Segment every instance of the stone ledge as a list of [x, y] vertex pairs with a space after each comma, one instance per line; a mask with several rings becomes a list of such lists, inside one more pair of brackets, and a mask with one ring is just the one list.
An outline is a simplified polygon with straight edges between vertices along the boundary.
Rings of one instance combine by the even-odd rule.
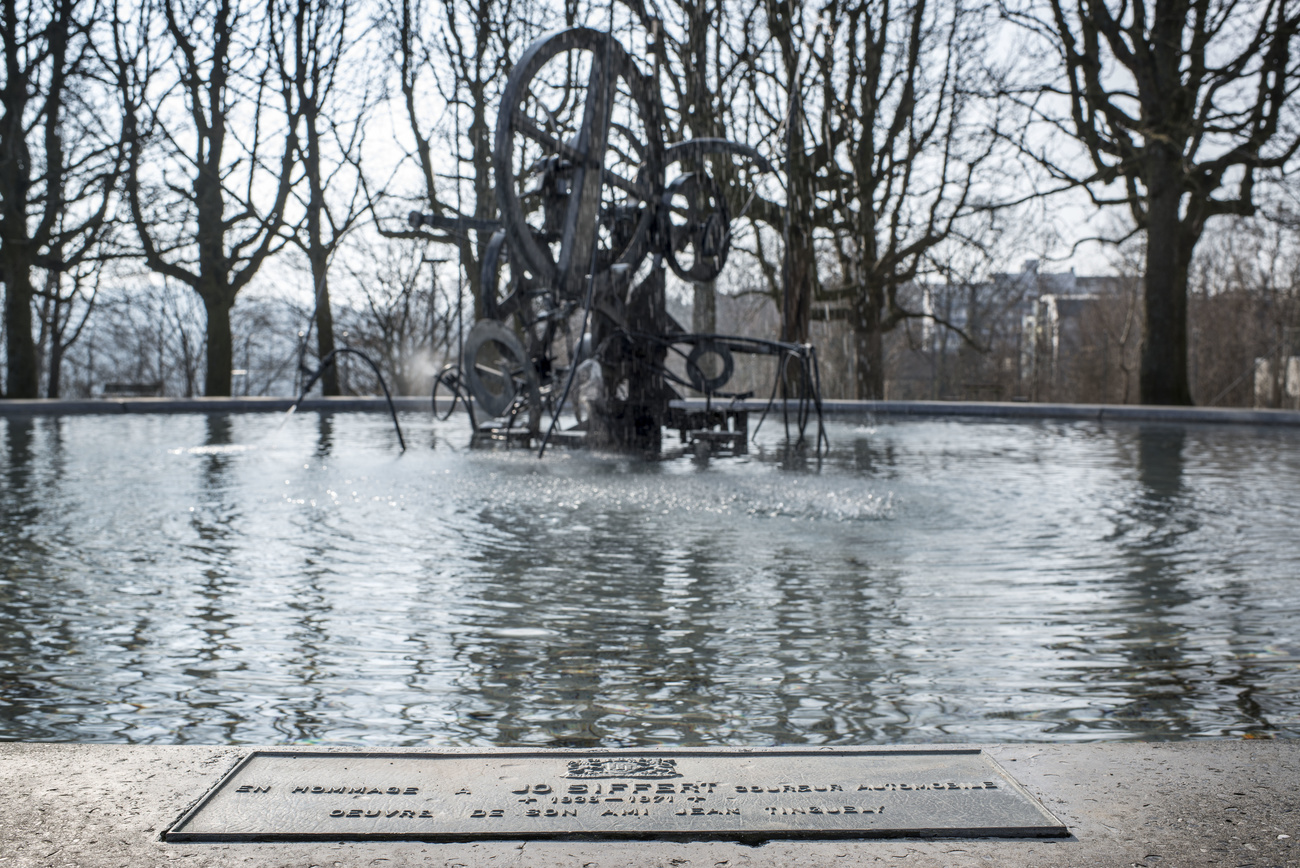
[[[153, 398], [149, 397], [70, 400], [56, 399], [0, 400], [0, 416], [118, 414], [238, 413], [287, 411], [294, 403], [291, 397], [250, 397]], [[343, 397], [309, 397], [299, 404], [299, 411], [387, 412], [388, 404], [382, 396], [347, 396]], [[430, 411], [431, 405], [429, 397], [413, 396], [395, 396], [392, 401], [399, 411]], [[440, 398], [439, 406], [442, 411], [451, 405], [450, 398]]]
[[564, 866], [568, 868], [776, 868], [780, 866], [1042, 866], [1300, 866], [1300, 742], [1249, 740], [1170, 743], [1026, 744], [983, 746], [1013, 777], [1072, 829], [1070, 839], [996, 840], [975, 838], [773, 842], [756, 848], [727, 842], [687, 843], [602, 841], [487, 842], [467, 844], [393, 843], [165, 844], [159, 835], [251, 749], [246, 747], [0, 743], [0, 865], [42, 868], [117, 866], [329, 866], [343, 868], [366, 866]]
[[[823, 411], [828, 417], [861, 417], [873, 414], [890, 417], [963, 417], [997, 419], [1083, 420], [1275, 426], [1300, 426], [1300, 411], [1134, 405], [1060, 404], [1005, 402], [824, 400]], [[0, 400], [0, 417], [47, 415], [285, 412], [294, 403], [290, 397], [249, 397], [199, 398], [123, 398], [68, 400], [58, 399]], [[367, 412], [387, 412], [387, 401], [378, 396], [350, 396], [342, 397], [308, 397], [299, 406], [300, 411]], [[420, 396], [394, 396], [395, 407], [402, 412], [430, 412], [430, 398]], [[768, 405], [765, 401], [751, 399], [740, 401], [711, 401], [714, 409], [736, 409], [758, 414]], [[671, 402], [674, 406], [696, 410], [707, 407], [703, 398]], [[451, 397], [439, 395], [439, 413], [451, 408]], [[782, 407], [779, 401], [773, 405], [769, 419], [779, 419]]]
[[[1137, 405], [1065, 404], [1009, 402], [825, 400], [822, 412], [829, 417], [860, 417], [872, 414], [889, 417], [971, 417], [1003, 420], [1012, 419], [1122, 421], [1137, 422], [1300, 426], [1300, 412], [1287, 410]], [[748, 399], [734, 402], [716, 400], [710, 405], [715, 409], [736, 409], [754, 413], [763, 411], [766, 401]], [[706, 403], [702, 398], [671, 402], [675, 406], [696, 410], [705, 409]], [[773, 407], [768, 420], [780, 420], [781, 406], [778, 401]]]

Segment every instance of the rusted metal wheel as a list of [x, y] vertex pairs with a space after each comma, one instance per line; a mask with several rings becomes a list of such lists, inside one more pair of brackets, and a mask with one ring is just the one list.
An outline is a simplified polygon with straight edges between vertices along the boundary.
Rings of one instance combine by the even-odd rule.
[[598, 277], [618, 265], [635, 270], [650, 249], [656, 214], [663, 192], [664, 150], [661, 115], [653, 80], [642, 74], [626, 51], [609, 35], [586, 28], [573, 28], [534, 41], [511, 72], [504, 89], [495, 140], [494, 165], [497, 196], [507, 243], [523, 277], [555, 291], [560, 299], [582, 299], [588, 276]]
[[466, 337], [463, 349], [464, 384], [477, 404], [488, 417], [502, 417], [515, 406], [518, 399], [523, 398], [530, 409], [535, 409], [540, 403], [535, 367], [515, 334], [498, 320], [484, 319], [477, 322]]
[[731, 222], [730, 211], [721, 185], [704, 170], [679, 175], [669, 186], [664, 197], [664, 213], [668, 225], [666, 258], [674, 273], [684, 280], [703, 283], [715, 279], [722, 271], [730, 248]]
[[706, 394], [716, 393], [730, 380], [734, 372], [734, 358], [728, 347], [722, 342], [705, 339], [696, 342], [687, 358], [686, 369], [692, 385], [697, 391]]
[[709, 168], [709, 160], [738, 158], [748, 163], [751, 171], [770, 173], [774, 168], [758, 151], [749, 146], [717, 138], [700, 138], [677, 143], [665, 149], [666, 166], [679, 162], [684, 171], [669, 183], [663, 201], [661, 235], [665, 259], [676, 275], [684, 280], [700, 283], [711, 281], [721, 273], [730, 250], [732, 217], [724, 189]]

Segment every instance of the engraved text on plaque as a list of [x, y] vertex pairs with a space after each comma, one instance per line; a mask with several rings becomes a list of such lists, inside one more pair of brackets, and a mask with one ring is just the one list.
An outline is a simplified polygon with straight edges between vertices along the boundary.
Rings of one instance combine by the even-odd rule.
[[979, 750], [757, 749], [717, 750], [685, 749], [617, 752], [501, 751], [479, 753], [253, 752], [165, 834], [168, 841], [397, 839], [434, 841], [564, 837], [766, 840], [771, 838], [989, 835], [998, 836], [1059, 836], [1069, 831]]

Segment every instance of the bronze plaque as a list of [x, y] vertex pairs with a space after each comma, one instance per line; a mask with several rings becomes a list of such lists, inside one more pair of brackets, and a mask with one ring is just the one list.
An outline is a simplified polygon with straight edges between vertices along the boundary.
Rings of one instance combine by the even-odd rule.
[[497, 751], [477, 753], [253, 752], [163, 835], [166, 841], [335, 840], [408, 840], [451, 841], [484, 839], [573, 838], [729, 839], [749, 842], [796, 837], [991, 836], [1064, 836], [1068, 830], [980, 750], [908, 749], [683, 749], [611, 751]]

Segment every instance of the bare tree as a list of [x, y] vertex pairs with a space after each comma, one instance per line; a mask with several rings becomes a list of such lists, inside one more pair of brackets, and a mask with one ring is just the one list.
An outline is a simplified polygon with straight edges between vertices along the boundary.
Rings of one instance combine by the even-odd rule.
[[[948, 247], [985, 245], [991, 217], [1003, 203], [996, 198], [998, 105], [995, 74], [985, 60], [991, 11], [984, 2], [931, 3], [926, 0], [829, 0], [815, 7], [793, 0], [769, 0], [762, 25], [746, 29], [744, 117], [746, 138], [763, 145], [782, 167], [786, 201], [761, 197], [750, 207], [760, 268], [779, 304], [784, 340], [807, 341], [814, 302], [848, 323], [853, 332], [853, 396], [883, 397], [885, 358], [883, 336], [906, 320], [936, 314], [905, 306], [899, 289], [928, 273], [940, 271]], [[773, 236], [780, 234], [781, 265], [772, 263]]]
[[126, 127], [127, 152], [126, 195], [144, 263], [156, 273], [190, 287], [201, 298], [207, 315], [205, 395], [230, 395], [233, 348], [229, 313], [239, 292], [247, 286], [264, 263], [284, 245], [285, 211], [294, 182], [293, 167], [298, 149], [297, 120], [293, 87], [274, 74], [274, 56], [266, 44], [271, 32], [262, 6], [234, 0], [159, 0], [115, 21], [115, 71]]
[[1140, 401], [1155, 404], [1191, 404], [1188, 370], [1188, 279], [1194, 251], [1208, 220], [1219, 215], [1253, 215], [1256, 185], [1268, 170], [1286, 168], [1300, 146], [1300, 136], [1288, 114], [1300, 77], [1291, 49], [1300, 31], [1300, 5], [1293, 0], [1135, 0], [1043, 1], [1008, 8], [1011, 17], [1052, 46], [1064, 73], [1062, 81], [1028, 89], [1033, 116], [1047, 126], [1048, 135], [1065, 131], [1084, 147], [1087, 169], [1026, 136], [1020, 144], [1065, 185], [1086, 188], [1095, 204], [1127, 206], [1136, 231], [1146, 235], [1143, 343], [1139, 376]]
[[[380, 239], [355, 251], [356, 257], [348, 263], [348, 272], [364, 300], [363, 305], [340, 310], [340, 320], [348, 328], [350, 345], [366, 351], [380, 366], [396, 394], [427, 394], [439, 361], [443, 360], [455, 342], [449, 328], [455, 303], [437, 289], [436, 272], [431, 280], [418, 248], [398, 240]], [[363, 381], [370, 383], [369, 369], [354, 365], [353, 369]], [[350, 390], [356, 392], [356, 376]]]
[[[760, 17], [739, 21], [739, 44], [735, 50], [742, 67], [739, 73], [745, 92], [736, 99], [740, 111], [733, 110], [735, 135], [760, 148], [780, 170], [785, 201], [758, 196], [745, 209], [754, 232], [754, 257], [780, 310], [780, 339], [800, 343], [808, 340], [812, 304], [819, 286], [816, 233], [818, 191], [807, 102], [810, 84], [811, 43], [820, 35], [820, 28], [806, 20], [817, 13], [801, 0], [765, 0]], [[780, 236], [781, 265], [774, 265], [768, 232]]]
[[[745, 35], [764, 14], [762, 6], [743, 7], [716, 0], [675, 0], [648, 4], [639, 0], [623, 0], [647, 35], [647, 53], [654, 59], [654, 74], [665, 102], [666, 139], [671, 143], [704, 138], [732, 138], [735, 133], [734, 105], [743, 86], [749, 60], [744, 51]], [[718, 184], [735, 219], [745, 211], [750, 179], [730, 157], [721, 155], [691, 156], [676, 168], [679, 173], [705, 172]], [[708, 334], [717, 330], [717, 280], [692, 281], [692, 330]], [[733, 231], [743, 228], [743, 220], [734, 220]]]
[[[371, 102], [368, 85], [373, 75], [359, 49], [363, 47], [350, 0], [272, 0], [272, 44], [282, 81], [292, 86], [302, 124], [298, 157], [304, 173], [303, 222], [293, 239], [307, 257], [312, 277], [318, 357], [323, 360], [336, 348], [328, 275], [330, 264], [343, 240], [365, 212], [359, 162]], [[330, 366], [322, 372], [322, 394], [340, 395], [336, 366]]]
[[[766, 290], [781, 311], [779, 331], [783, 340], [807, 341], [811, 307], [818, 283], [815, 226], [816, 184], [813, 175], [806, 106], [810, 56], [807, 49], [814, 30], [804, 21], [810, 13], [803, 0], [771, 0], [747, 9], [724, 4], [710, 6], [707, 0], [675, 0], [678, 36], [670, 28], [655, 54], [661, 62], [671, 100], [667, 116], [678, 137], [723, 136], [755, 147], [780, 174], [780, 190], [758, 191], [759, 174], [739, 172], [738, 167], [721, 161], [707, 167], [722, 182], [732, 213], [731, 249], [750, 259]], [[648, 27], [658, 23], [633, 0], [627, 0]], [[695, 299], [712, 302], [713, 287], [695, 287]], [[706, 327], [712, 316], [696, 317], [696, 327]]]
[[993, 77], [984, 62], [991, 15], [983, 2], [930, 3], [924, 0], [896, 3], [885, 0], [832, 0], [823, 10], [824, 31], [814, 61], [820, 85], [819, 132], [812, 157], [820, 195], [826, 200], [818, 221], [830, 231], [837, 283], [822, 290], [824, 299], [844, 299], [856, 346], [856, 398], [882, 398], [884, 386], [883, 335], [907, 318], [927, 315], [899, 304], [899, 288], [924, 273], [944, 247], [980, 244], [981, 218], [997, 205], [982, 172], [992, 167], [999, 117], [992, 96]]
[[232, 311], [232, 333], [235, 339], [233, 358], [237, 377], [232, 384], [232, 392], [245, 395], [296, 394], [295, 383], [299, 327], [310, 311], [285, 296], [270, 292], [253, 292]]
[[44, 269], [57, 286], [59, 275], [86, 262], [101, 236], [119, 169], [118, 128], [94, 107], [96, 85], [91, 31], [100, 7], [86, 0], [47, 0], [33, 3], [5, 0], [0, 5], [0, 40], [4, 53], [4, 82], [0, 89], [0, 275], [5, 286], [6, 386], [10, 398], [35, 398], [39, 390], [40, 363], [33, 335], [32, 304], [38, 293], [32, 269]]
[[161, 386], [161, 394], [196, 395], [203, 357], [204, 319], [201, 303], [189, 288], [138, 271], [138, 264], [128, 260], [109, 264], [98, 272], [105, 278], [95, 297], [94, 316], [85, 321], [82, 340], [67, 350], [71, 368], [62, 387], [67, 393], [86, 397], [96, 394], [100, 385], [115, 384], [122, 386]]
[[[405, 156], [417, 168], [421, 183], [414, 199], [422, 208], [444, 217], [493, 221], [498, 216], [492, 166], [494, 133], [501, 92], [518, 47], [539, 31], [539, 12], [526, 0], [438, 0], [427, 4], [422, 0], [392, 0], [387, 13], [389, 52], [396, 69], [405, 117], [411, 136], [412, 151]], [[481, 315], [481, 268], [490, 235], [484, 231], [439, 233], [400, 229], [381, 222], [386, 236], [441, 241], [458, 247], [477, 317]]]
[[1259, 217], [1223, 224], [1223, 231], [1209, 232], [1197, 251], [1189, 284], [1189, 344], [1193, 395], [1200, 404], [1277, 407], [1294, 405], [1300, 385], [1300, 297], [1300, 255], [1293, 227]]
[[[69, 350], [82, 335], [94, 309], [102, 275], [102, 262], [87, 262], [65, 270], [48, 270], [45, 289], [41, 294], [41, 309], [39, 347], [48, 347], [48, 368], [46, 378], [46, 397], [59, 398], [61, 393], [63, 362]], [[64, 292], [65, 277], [70, 284], [68, 291]]]

